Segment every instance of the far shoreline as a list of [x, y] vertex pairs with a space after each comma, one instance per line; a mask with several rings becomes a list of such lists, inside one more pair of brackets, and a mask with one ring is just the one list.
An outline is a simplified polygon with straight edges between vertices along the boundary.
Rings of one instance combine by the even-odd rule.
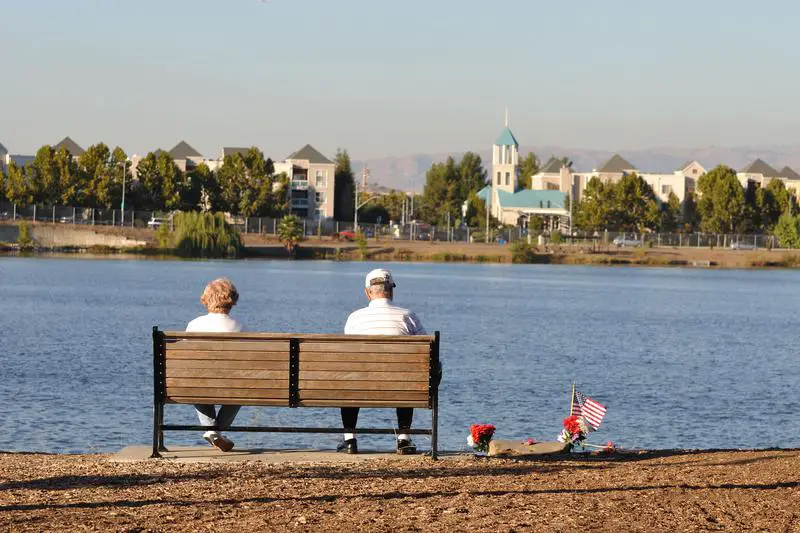
[[[412, 263], [511, 264], [530, 264], [549, 265], [695, 268], [712, 269], [790, 269], [800, 267], [800, 251], [780, 250], [738, 250], [699, 248], [617, 248], [612, 246], [572, 245], [532, 246], [529, 253], [522, 257], [515, 256], [511, 245], [476, 243], [458, 243], [415, 241], [369, 241], [364, 249], [355, 244], [312, 237], [300, 244], [294, 258], [277, 240], [258, 236], [246, 236], [244, 254], [232, 260], [269, 260], [326, 261]], [[13, 244], [0, 244], [0, 257], [18, 257], [137, 260], [169, 260], [184, 261], [226, 259], [179, 256], [171, 251], [148, 246], [131, 248], [104, 246], [82, 246], [38, 247], [33, 250], [21, 251]]]

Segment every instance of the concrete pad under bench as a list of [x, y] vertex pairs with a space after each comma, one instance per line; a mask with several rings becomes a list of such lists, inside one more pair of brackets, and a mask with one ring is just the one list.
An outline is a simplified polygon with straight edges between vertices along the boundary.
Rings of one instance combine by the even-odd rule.
[[[187, 446], [173, 446], [166, 452], [161, 452], [164, 459], [180, 462], [193, 463], [215, 463], [257, 461], [273, 464], [290, 463], [316, 463], [320, 462], [337, 463], [354, 463], [378, 459], [411, 460], [425, 460], [423, 454], [409, 455], [399, 455], [391, 451], [383, 451], [365, 450], [353, 455], [337, 452], [333, 450], [300, 449], [296, 450], [281, 450], [257, 448], [249, 449], [245, 448], [239, 449], [235, 448], [229, 452], [223, 452], [210, 446], [197, 447]], [[152, 448], [148, 446], [128, 446], [108, 458], [113, 462], [129, 462], [147, 460], [156, 461], [160, 459], [151, 459]], [[466, 454], [454, 452], [440, 452], [439, 458], [443, 459], [455, 457], [462, 457]]]

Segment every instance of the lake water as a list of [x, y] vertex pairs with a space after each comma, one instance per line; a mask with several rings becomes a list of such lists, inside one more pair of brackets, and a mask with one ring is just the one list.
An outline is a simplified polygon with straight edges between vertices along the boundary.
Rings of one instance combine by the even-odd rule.
[[[470, 423], [495, 423], [498, 438], [554, 440], [569, 409], [571, 383], [609, 408], [602, 427], [589, 441], [637, 448], [800, 447], [800, 370], [797, 349], [800, 272], [512, 265], [390, 264], [397, 281], [396, 303], [413, 308], [429, 331], [441, 330], [445, 375], [440, 394], [441, 448], [463, 450]], [[55, 452], [104, 452], [150, 441], [152, 389], [151, 328], [183, 329], [188, 321], [204, 312], [197, 299], [207, 281], [221, 275], [233, 279], [242, 296], [234, 314], [251, 331], [288, 332], [340, 332], [348, 313], [364, 304], [363, 277], [376, 263], [225, 261], [207, 262], [2, 258], [0, 262], [0, 403], [5, 406], [2, 449]], [[236, 421], [241, 424], [339, 426], [337, 410], [245, 408]], [[232, 434], [239, 447], [335, 447], [337, 435]], [[393, 410], [363, 409], [360, 426], [391, 425]], [[166, 405], [167, 423], [197, 423], [192, 407]], [[197, 444], [202, 442], [195, 433], [167, 432], [167, 443]], [[391, 436], [361, 436], [360, 447], [392, 447]], [[418, 409], [414, 420], [428, 424], [431, 412]], [[429, 438], [417, 437], [419, 447], [428, 448]]]

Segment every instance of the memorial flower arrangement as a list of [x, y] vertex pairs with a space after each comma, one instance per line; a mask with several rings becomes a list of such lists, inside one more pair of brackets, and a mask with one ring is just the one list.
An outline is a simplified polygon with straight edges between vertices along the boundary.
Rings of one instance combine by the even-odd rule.
[[488, 424], [473, 424], [470, 429], [470, 434], [467, 440], [468, 445], [472, 447], [475, 451], [484, 453], [488, 452], [490, 442], [496, 429], [495, 426]]
[[585, 420], [581, 417], [573, 415], [563, 419], [563, 429], [556, 440], [572, 447], [576, 444], [581, 444], [581, 442], [589, 432], [589, 427]]

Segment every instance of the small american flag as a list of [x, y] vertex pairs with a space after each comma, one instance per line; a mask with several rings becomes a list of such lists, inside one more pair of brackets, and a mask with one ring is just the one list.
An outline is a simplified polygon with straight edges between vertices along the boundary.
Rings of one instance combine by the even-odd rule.
[[606, 412], [606, 407], [589, 397], [582, 394], [576, 390], [574, 395], [571, 414], [576, 416], [585, 418], [588, 423], [594, 430], [598, 429], [603, 418]]

